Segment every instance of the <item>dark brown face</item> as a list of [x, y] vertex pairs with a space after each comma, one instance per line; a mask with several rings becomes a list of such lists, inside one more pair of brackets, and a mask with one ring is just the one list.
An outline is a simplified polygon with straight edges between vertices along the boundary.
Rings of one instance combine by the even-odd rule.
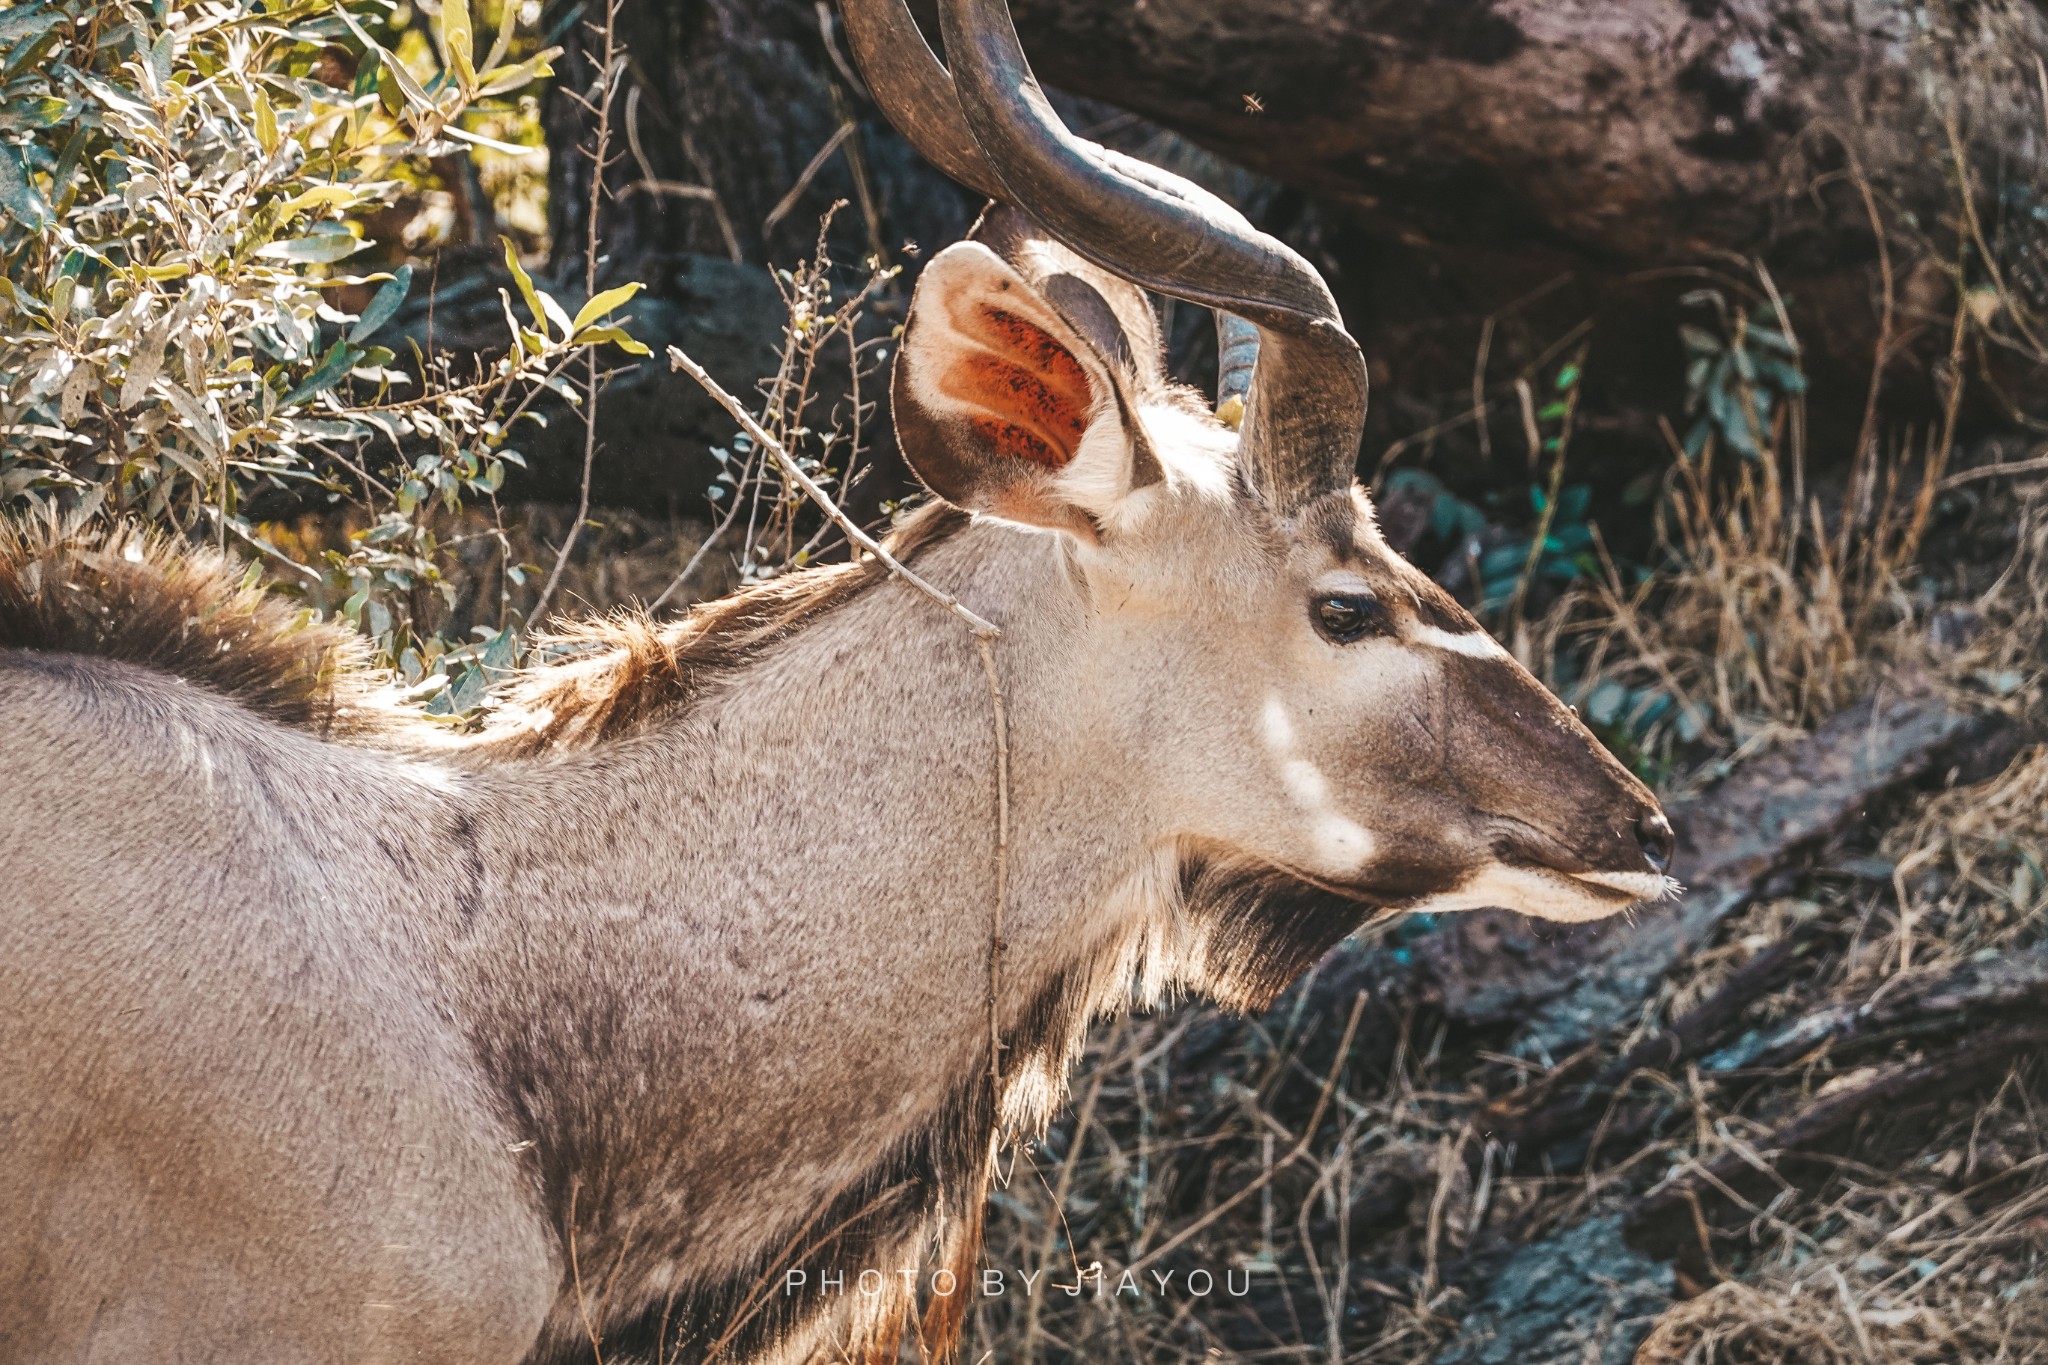
[[1373, 716], [1359, 718], [1348, 750], [1354, 781], [1384, 793], [1371, 829], [1377, 849], [1352, 884], [1389, 904], [1436, 911], [1501, 905], [1561, 921], [1599, 917], [1664, 894], [1674, 837], [1654, 795], [1442, 588], [1386, 548], [1359, 498], [1327, 499], [1304, 518], [1305, 539], [1323, 542], [1333, 562], [1310, 592], [1311, 627], [1329, 650], [1351, 655], [1386, 680]]
[[1417, 909], [1450, 910], [1501, 904], [1560, 921], [1593, 918], [1663, 894], [1674, 839], [1653, 794], [1608, 752], [1561, 703], [1449, 601], [1427, 604], [1407, 621], [1403, 642], [1434, 653], [1409, 710], [1408, 746], [1382, 735], [1374, 763], [1391, 777], [1405, 778], [1414, 797], [1386, 805], [1381, 838], [1389, 862], [1405, 861], [1414, 871], [1410, 902]]
[[[1439, 586], [1387, 549], [1362, 494], [1333, 496], [1286, 523], [1238, 500], [1239, 534], [1200, 524], [1225, 512], [1192, 513], [1184, 526], [1163, 517], [1147, 557], [1181, 541], [1180, 568], [1134, 575], [1134, 591], [1116, 593], [1143, 625], [1114, 648], [1140, 653], [1162, 632], [1150, 677], [1171, 676], [1174, 718], [1153, 716], [1152, 744], [1162, 728], [1183, 727], [1187, 735], [1160, 756], [1196, 841], [1242, 861], [1387, 908], [1445, 910], [1499, 906], [1565, 922], [1598, 918], [1664, 894], [1673, 837], [1653, 795]], [[1102, 546], [1103, 575], [1133, 557], [1111, 542]], [[1188, 571], [1198, 554], [1211, 560], [1205, 572]]]

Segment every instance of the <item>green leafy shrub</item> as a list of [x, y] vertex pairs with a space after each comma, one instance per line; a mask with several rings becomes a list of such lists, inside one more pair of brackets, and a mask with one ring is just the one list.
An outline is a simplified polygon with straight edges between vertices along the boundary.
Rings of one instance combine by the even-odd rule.
[[[262, 552], [287, 585], [338, 607], [372, 634], [387, 659], [414, 679], [511, 655], [511, 641], [448, 642], [435, 633], [431, 604], [452, 602], [436, 518], [494, 495], [519, 455], [512, 437], [543, 391], [573, 358], [605, 344], [636, 346], [609, 318], [633, 287], [599, 294], [572, 317], [511, 264], [523, 296], [524, 321], [507, 298], [508, 352], [470, 373], [417, 353], [404, 365], [377, 337], [407, 297], [411, 269], [352, 275], [364, 214], [394, 201], [409, 166], [479, 144], [517, 153], [464, 125], [548, 71], [549, 51], [510, 61], [516, 5], [507, 4], [490, 46], [481, 52], [465, 0], [443, 0], [434, 32], [438, 70], [415, 72], [372, 35], [386, 18], [364, 0], [125, 4], [43, 0], [0, 13], [0, 512], [29, 515], [123, 516]], [[316, 565], [288, 559], [249, 517], [252, 501], [276, 494], [361, 503], [368, 525]]]
[[1778, 443], [1773, 427], [1779, 415], [1806, 392], [1807, 380], [1798, 366], [1798, 349], [1786, 331], [1753, 320], [1741, 306], [1731, 307], [1722, 291], [1707, 288], [1684, 295], [1683, 304], [1712, 307], [1720, 326], [1718, 332], [1687, 323], [1679, 329], [1688, 358], [1686, 412], [1693, 417], [1682, 444], [1686, 456], [1700, 458], [1710, 438], [1718, 438], [1724, 447], [1750, 460], [1759, 460]]

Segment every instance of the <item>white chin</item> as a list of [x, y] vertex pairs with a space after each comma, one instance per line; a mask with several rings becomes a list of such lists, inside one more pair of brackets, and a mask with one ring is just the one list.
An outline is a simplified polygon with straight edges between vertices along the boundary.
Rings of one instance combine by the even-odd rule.
[[1578, 923], [1606, 918], [1648, 901], [1658, 900], [1678, 889], [1669, 878], [1647, 873], [1602, 873], [1568, 874], [1548, 869], [1494, 864], [1479, 871], [1451, 891], [1437, 894], [1410, 908], [1415, 912], [1434, 913], [1485, 908], [1504, 908], [1555, 922]]

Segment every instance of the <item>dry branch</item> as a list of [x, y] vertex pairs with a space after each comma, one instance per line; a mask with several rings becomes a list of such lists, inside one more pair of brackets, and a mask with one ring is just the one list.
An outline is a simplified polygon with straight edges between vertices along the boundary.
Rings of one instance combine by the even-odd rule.
[[[1745, 1008], [1781, 980], [1811, 935], [1797, 932], [1778, 941], [1737, 970], [1702, 1003], [1603, 1066], [1588, 1080], [1585, 1073], [1600, 1059], [1597, 1048], [1589, 1047], [1538, 1079], [1491, 1103], [1483, 1112], [1482, 1124], [1496, 1131], [1498, 1138], [1532, 1154], [1566, 1137], [1585, 1132], [1598, 1119], [1616, 1090], [1641, 1070], [1668, 1069], [1707, 1050], [1738, 1022]], [[1553, 1166], [1573, 1165], [1553, 1159]]]
[[2039, 1017], [2048, 1012], [2048, 945], [2036, 945], [2006, 956], [1966, 962], [1947, 972], [1922, 971], [1891, 979], [1876, 998], [1859, 1005], [1839, 1004], [1803, 1016], [1746, 1045], [1738, 1045], [1708, 1063], [1716, 1070], [1763, 1069], [1793, 1065], [1823, 1052], [1839, 1053], [1849, 1048], [1964, 1028], [1991, 1017], [2019, 1014]]
[[[2003, 1025], [1931, 1059], [1888, 1066], [1861, 1083], [1823, 1092], [1753, 1148], [1775, 1167], [1777, 1157], [1819, 1144], [1858, 1119], [1879, 1111], [1932, 1103], [1982, 1083], [2021, 1056], [2048, 1043], [2048, 1023], [2024, 1022]], [[1668, 1255], [1711, 1226], [1711, 1213], [1768, 1183], [1772, 1172], [1758, 1171], [1748, 1148], [1728, 1150], [1703, 1165], [1694, 1164], [1644, 1197], [1629, 1213], [1626, 1226], [1630, 1243], [1642, 1249]]]

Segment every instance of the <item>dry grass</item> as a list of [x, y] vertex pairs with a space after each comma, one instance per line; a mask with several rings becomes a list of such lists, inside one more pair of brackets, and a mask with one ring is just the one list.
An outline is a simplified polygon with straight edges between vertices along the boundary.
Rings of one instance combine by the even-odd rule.
[[[2048, 1251], [2048, 1192], [2038, 1173], [2048, 1158], [2048, 1135], [2041, 1127], [2042, 1078], [2022, 1070], [2011, 1074], [1983, 1107], [1957, 1105], [1935, 1115], [1913, 1115], [1873, 1134], [1870, 1145], [1892, 1157], [1884, 1166], [1844, 1160], [1812, 1199], [1794, 1202], [1758, 1220], [1761, 1249], [1738, 1280], [1727, 1280], [1666, 1311], [1636, 1358], [1643, 1365], [1746, 1365], [1750, 1362], [1868, 1362], [1872, 1365], [2040, 1360], [2048, 1357], [2048, 1296], [2039, 1280]], [[1910, 1130], [1925, 1125], [1917, 1143]]]
[[1811, 727], [1868, 690], [1874, 670], [1898, 662], [1924, 611], [1902, 578], [1921, 550], [1948, 453], [1945, 445], [1883, 462], [1864, 498], [1840, 498], [1831, 516], [1818, 496], [1805, 494], [1796, 451], [1789, 488], [1775, 458], [1753, 462], [1726, 455], [1721, 470], [1711, 443], [1698, 459], [1678, 452], [1657, 517], [1653, 571], [1631, 585], [1603, 555], [1604, 577], [1575, 585], [1539, 625], [1541, 652], [1555, 678], [1560, 657], [1573, 660], [1571, 691], [1585, 699], [1606, 683], [1625, 689], [1629, 698], [1615, 718], [1645, 752], [1711, 751], [1717, 760], [1734, 760]]

